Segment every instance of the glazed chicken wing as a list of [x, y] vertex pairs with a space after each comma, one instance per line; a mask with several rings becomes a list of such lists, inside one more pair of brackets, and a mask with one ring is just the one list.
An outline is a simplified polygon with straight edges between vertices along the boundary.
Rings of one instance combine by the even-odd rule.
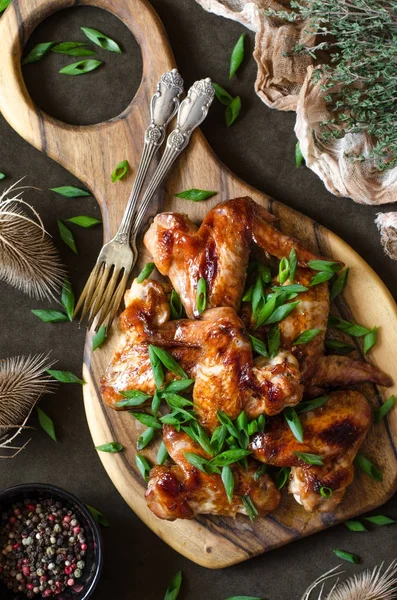
[[177, 213], [163, 213], [156, 216], [153, 223], [144, 237], [144, 242], [151, 254], [160, 273], [169, 277], [173, 286], [179, 295], [189, 318], [199, 317], [196, 307], [196, 290], [199, 279], [203, 277], [207, 284], [207, 308], [231, 307], [238, 311], [244, 287], [251, 245], [255, 243], [269, 254], [278, 258], [288, 256], [292, 248], [296, 250], [299, 263], [303, 265], [317, 256], [302, 246], [298, 241], [283, 234], [273, 227], [275, 217], [250, 198], [246, 197], [227, 201], [218, 205], [207, 214], [199, 229], [185, 215]]
[[[331, 393], [327, 403], [321, 407], [300, 415], [304, 431], [303, 444], [297, 440], [285, 421], [279, 417], [272, 419], [265, 433], [256, 434], [251, 441], [250, 447], [254, 457], [265, 463], [280, 467], [292, 467], [289, 484], [289, 490], [300, 504], [308, 511], [318, 510], [324, 512], [332, 511], [340, 503], [347, 486], [351, 483], [354, 473], [353, 461], [371, 425], [371, 410], [366, 398], [358, 391], [339, 391]], [[295, 452], [314, 454], [322, 458], [323, 466], [306, 464]], [[323, 497], [320, 492], [321, 488], [328, 488], [333, 491], [329, 498]]]
[[172, 520], [179, 518], [192, 518], [199, 514], [209, 514], [235, 517], [237, 513], [247, 514], [241, 496], [249, 496], [260, 515], [265, 515], [276, 509], [280, 501], [280, 493], [269, 476], [265, 474], [256, 479], [254, 477], [257, 467], [252, 461], [247, 470], [235, 464], [232, 469], [235, 482], [234, 494], [231, 503], [229, 503], [220, 474], [209, 475], [191, 465], [185, 457], [185, 452], [191, 452], [209, 460], [209, 455], [184, 432], [177, 432], [172, 426], [165, 426], [163, 440], [170, 456], [176, 464], [171, 466], [166, 465], [154, 467], [151, 472], [146, 497], [149, 508], [159, 517], [163, 519]]

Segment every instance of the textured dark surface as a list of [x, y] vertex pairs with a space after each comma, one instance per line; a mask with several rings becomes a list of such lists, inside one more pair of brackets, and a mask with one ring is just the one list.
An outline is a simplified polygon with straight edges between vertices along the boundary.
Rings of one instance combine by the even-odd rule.
[[[105, 513], [112, 525], [104, 531], [106, 557], [102, 581], [94, 595], [95, 600], [162, 599], [171, 575], [181, 568], [185, 572], [182, 598], [192, 600], [221, 600], [239, 594], [260, 596], [272, 600], [298, 599], [313, 578], [339, 563], [332, 551], [337, 548], [357, 553], [362, 559], [362, 567], [346, 565], [348, 573], [394, 559], [397, 553], [394, 527], [373, 529], [368, 533], [352, 533], [340, 526], [224, 571], [209, 571], [194, 565], [169, 548], [137, 519], [115, 490], [102, 467], [92, 444], [85, 418], [80, 386], [60, 384], [54, 395], [43, 398], [40, 405], [54, 419], [59, 439], [57, 445], [41, 430], [35, 431], [27, 449], [14, 460], [0, 462], [0, 487], [34, 481], [49, 482], [65, 487]], [[294, 162], [294, 114], [267, 110], [252, 90], [257, 66], [249, 55], [253, 48], [253, 36], [249, 32], [246, 39], [247, 57], [237, 77], [230, 84], [227, 75], [230, 52], [242, 29], [239, 25], [205, 13], [193, 0], [151, 0], [165, 25], [181, 72], [188, 86], [196, 79], [208, 75], [236, 95], [241, 94], [243, 108], [240, 119], [229, 130], [224, 124], [222, 107], [215, 103], [202, 130], [218, 155], [233, 171], [249, 183], [306, 214], [337, 233], [364, 257], [397, 297], [396, 264], [383, 255], [374, 221], [377, 209], [358, 205], [349, 200], [336, 198], [327, 193], [319, 179], [306, 168], [296, 169]], [[54, 16], [39, 28], [31, 42], [57, 40], [83, 40], [79, 26], [91, 26], [104, 31], [119, 41], [126, 52], [122, 57], [98, 50], [106, 64], [92, 74], [75, 78], [58, 75], [60, 67], [79, 59], [52, 54], [39, 64], [26, 67], [25, 76], [31, 94], [40, 106], [56, 117], [77, 124], [93, 123], [117, 115], [128, 103], [138, 86], [142, 68], [138, 46], [123, 25], [110, 15], [95, 9], [77, 8]], [[47, 190], [52, 187], [79, 183], [64, 170], [28, 145], [0, 118], [0, 170], [8, 175], [0, 189], [26, 175], [25, 183], [43, 189], [25, 191], [25, 198], [38, 209], [68, 268], [76, 294], [80, 291], [101, 245], [101, 227], [85, 230], [72, 226], [80, 253], [77, 257], [59, 241], [56, 219], [85, 214], [100, 217], [94, 198], [65, 199]], [[30, 309], [50, 307], [48, 303], [35, 301], [0, 283], [0, 357], [50, 351], [58, 363], [58, 368], [81, 372], [84, 332], [76, 323], [44, 324], [31, 314]], [[397, 501], [393, 499], [377, 512], [397, 517]]]

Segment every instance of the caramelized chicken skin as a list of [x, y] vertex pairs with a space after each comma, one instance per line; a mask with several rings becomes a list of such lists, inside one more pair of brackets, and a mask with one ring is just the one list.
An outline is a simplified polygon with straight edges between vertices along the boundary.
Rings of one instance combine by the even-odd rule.
[[[306, 510], [331, 511], [338, 505], [354, 475], [353, 461], [371, 425], [371, 409], [366, 399], [359, 391], [333, 391], [325, 405], [312, 411], [300, 414], [304, 432], [302, 444], [296, 439], [284, 419], [277, 417], [270, 421], [265, 433], [256, 434], [251, 441], [250, 448], [255, 458], [265, 463], [280, 467], [292, 467], [289, 484], [289, 491]], [[300, 452], [318, 455], [322, 458], [323, 466], [311, 465], [307, 464], [297, 456], [295, 452]], [[330, 498], [324, 498], [320, 492], [320, 488], [329, 488], [333, 492]]]
[[252, 461], [246, 471], [238, 465], [232, 467], [235, 483], [234, 495], [230, 504], [229, 502], [220, 475], [216, 474], [209, 475], [192, 466], [185, 458], [185, 453], [190, 451], [209, 460], [209, 455], [184, 432], [179, 432], [170, 426], [165, 426], [163, 439], [168, 452], [176, 465], [166, 465], [154, 467], [151, 472], [146, 497], [149, 508], [159, 517], [163, 519], [172, 520], [179, 518], [193, 518], [199, 514], [209, 514], [235, 517], [237, 513], [247, 514], [240, 496], [249, 495], [260, 515], [265, 515], [276, 509], [280, 501], [280, 493], [269, 476], [265, 474], [255, 480], [254, 476], [258, 466]]
[[292, 248], [296, 250], [299, 263], [304, 266], [310, 260], [318, 257], [301, 245], [298, 241], [283, 234], [272, 226], [276, 218], [248, 197], [235, 199], [219, 204], [209, 212], [198, 229], [185, 215], [177, 213], [163, 213], [156, 216], [153, 223], [144, 237], [144, 242], [161, 274], [169, 277], [173, 286], [179, 295], [189, 318], [199, 317], [196, 307], [196, 290], [198, 281], [202, 277], [207, 281], [207, 308], [226, 306], [238, 310], [243, 292], [251, 244], [255, 243], [271, 255], [280, 258], [288, 256]]

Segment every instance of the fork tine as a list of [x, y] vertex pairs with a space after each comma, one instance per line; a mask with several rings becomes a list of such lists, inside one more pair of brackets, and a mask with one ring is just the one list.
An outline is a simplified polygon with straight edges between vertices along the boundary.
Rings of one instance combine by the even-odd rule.
[[114, 319], [123, 297], [127, 284], [129, 275], [128, 271], [124, 270], [124, 273], [117, 287], [109, 304], [106, 315], [105, 316], [103, 308], [96, 324], [95, 328], [97, 331], [107, 317], [107, 330], [109, 330]]
[[[98, 273], [100, 266], [103, 266], [97, 263], [91, 272], [87, 281], [79, 298], [74, 311], [73, 318], [77, 316], [81, 309], [85, 301], [86, 300], [90, 300], [94, 289], [95, 289], [95, 282], [97, 281]], [[81, 317], [80, 323], [82, 319]]]
[[122, 270], [115, 267], [109, 280], [101, 302], [96, 311], [91, 313], [89, 318], [88, 327], [92, 327], [91, 326], [95, 318], [99, 313], [105, 317], [108, 313], [109, 306], [112, 302], [114, 291], [115, 290]]
[[109, 278], [113, 265], [105, 262], [103, 270], [101, 276], [97, 282], [97, 286], [93, 294], [92, 299], [85, 312], [85, 316], [89, 312], [88, 320], [92, 322], [92, 316], [96, 314], [102, 305], [105, 292]]

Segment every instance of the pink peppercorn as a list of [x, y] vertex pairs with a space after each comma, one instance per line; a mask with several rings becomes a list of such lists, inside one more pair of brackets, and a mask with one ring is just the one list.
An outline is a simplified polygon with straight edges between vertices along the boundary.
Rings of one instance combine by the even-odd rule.
[[40, 582], [46, 582], [47, 580], [47, 576], [44, 575], [40, 577]]
[[53, 522], [55, 518], [54, 515], [50, 514], [48, 517], [48, 520], [52, 522], [52, 520]]
[[14, 511], [13, 511], [15, 516], [17, 516], [21, 514], [21, 511], [18, 509], [14, 509]]
[[71, 517], [69, 515], [65, 515], [63, 519], [64, 522], [69, 522], [71, 521]]
[[29, 563], [29, 559], [28, 558], [24, 558], [22, 562], [24, 563], [22, 564], [28, 564]]
[[12, 525], [13, 524], [16, 522], [16, 518], [14, 517], [10, 517], [9, 521]]
[[28, 504], [27, 507], [29, 511], [35, 511], [36, 507], [36, 505], [32, 504]]
[[67, 585], [69, 586], [73, 586], [75, 582], [76, 581], [72, 578], [71, 578], [67, 580]]
[[77, 526], [73, 528], [73, 532], [76, 534], [80, 533], [81, 529], [81, 528]]
[[32, 590], [34, 587], [35, 586], [31, 583], [27, 583], [26, 586], [27, 589]]
[[29, 566], [24, 566], [22, 569], [23, 575], [28, 576], [30, 574], [30, 570]]
[[88, 547], [87, 544], [83, 543], [82, 545], [81, 543], [81, 549], [82, 551], [86, 551]]
[[42, 594], [44, 597], [48, 597], [52, 595], [52, 591], [48, 589], [47, 589], [43, 591]]
[[15, 543], [12, 547], [14, 548], [12, 549], [18, 549], [19, 547], [19, 543]]
[[70, 566], [68, 566], [64, 568], [64, 570], [65, 574], [69, 575], [73, 572], [73, 568]]

